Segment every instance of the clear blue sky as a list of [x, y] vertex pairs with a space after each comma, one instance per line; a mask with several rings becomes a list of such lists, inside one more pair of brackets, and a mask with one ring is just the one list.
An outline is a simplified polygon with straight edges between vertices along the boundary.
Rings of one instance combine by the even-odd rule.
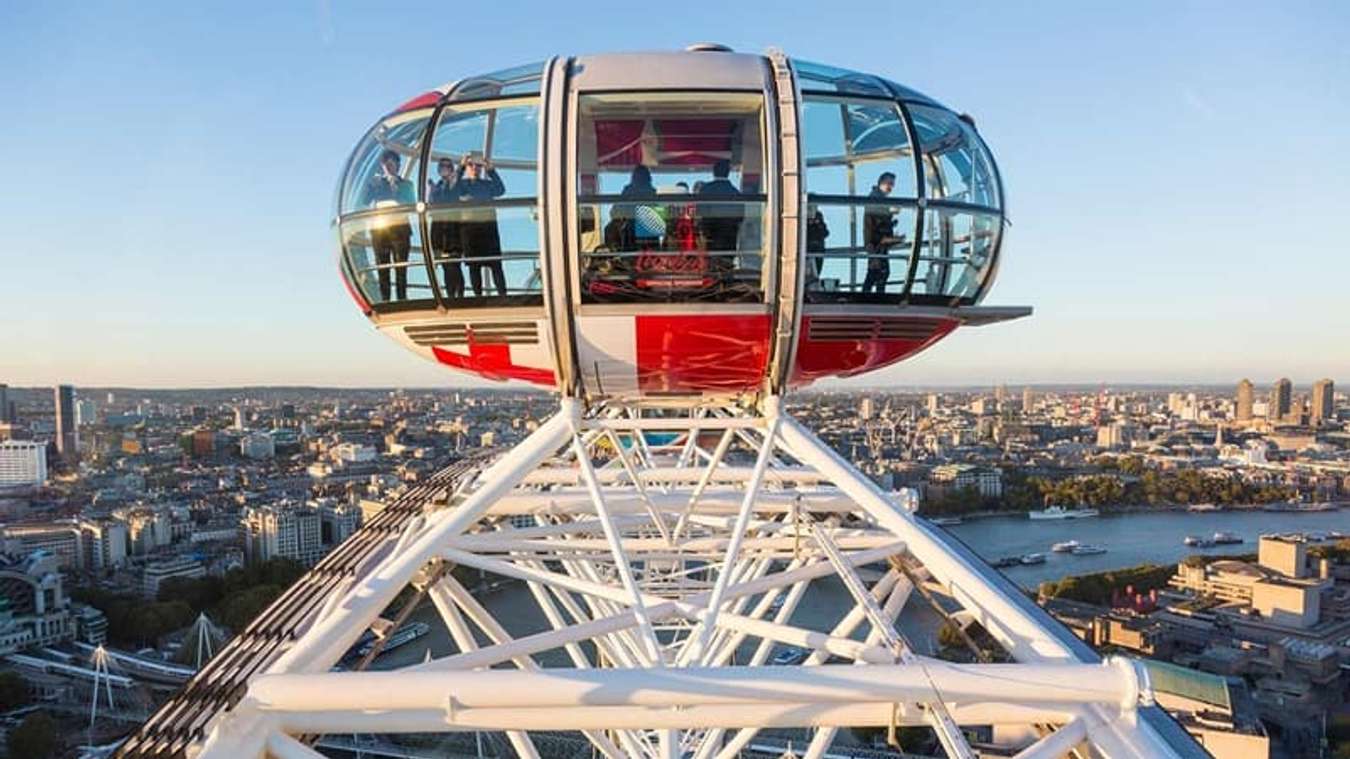
[[868, 382], [933, 383], [1269, 379], [1286, 374], [1301, 384], [1324, 375], [1350, 381], [1350, 3], [1029, 3], [774, 2], [584, 3], [539, 2], [348, 4], [309, 1], [288, 3], [0, 3], [0, 162], [7, 174], [0, 209], [0, 383], [195, 386], [259, 383], [444, 385], [460, 381], [376, 334], [353, 307], [338, 280], [328, 218], [336, 173], [351, 147], [383, 111], [442, 82], [559, 53], [680, 47], [709, 39], [749, 52], [776, 45], [799, 57], [881, 73], [974, 114], [1003, 171], [1013, 220], [999, 281], [986, 304], [1034, 304], [1036, 316], [1015, 324], [969, 330]]

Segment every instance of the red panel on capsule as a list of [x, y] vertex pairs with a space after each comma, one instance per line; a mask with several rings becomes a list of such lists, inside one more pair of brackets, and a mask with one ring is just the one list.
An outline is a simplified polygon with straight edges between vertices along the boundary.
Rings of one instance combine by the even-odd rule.
[[443, 93], [436, 91], [430, 91], [407, 101], [394, 110], [397, 114], [420, 108], [435, 106], [443, 96]]
[[816, 317], [822, 323], [814, 330], [811, 316], [803, 316], [791, 381], [792, 386], [802, 386], [824, 377], [848, 377], [875, 370], [909, 357], [938, 341], [955, 329], [958, 323], [955, 319], [901, 319]]
[[515, 379], [549, 387], [556, 386], [554, 371], [520, 365], [512, 363], [509, 344], [492, 344], [470, 343], [468, 355], [446, 350], [433, 345], [431, 351], [438, 361], [451, 367], [474, 373], [489, 379], [500, 381], [508, 379]]
[[645, 393], [755, 390], [762, 384], [767, 364], [770, 340], [770, 317], [766, 314], [746, 315], [642, 316], [635, 317], [637, 378], [640, 390]]

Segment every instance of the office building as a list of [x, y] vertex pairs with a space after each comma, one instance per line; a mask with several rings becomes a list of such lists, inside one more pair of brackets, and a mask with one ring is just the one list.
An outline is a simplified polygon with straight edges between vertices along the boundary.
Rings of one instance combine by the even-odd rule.
[[55, 421], [55, 438], [58, 454], [65, 464], [74, 464], [78, 458], [78, 444], [73, 387], [69, 385], [60, 385], [54, 389]]
[[1262, 624], [1275, 629], [1310, 630], [1322, 617], [1321, 601], [1334, 585], [1326, 558], [1311, 562], [1304, 540], [1271, 535], [1259, 538], [1257, 563], [1235, 560], [1220, 560], [1197, 566], [1182, 561], [1170, 583], [1172, 587], [1247, 607], [1247, 615], [1241, 618], [1246, 625]]
[[1022, 395], [1022, 409], [1024, 413], [1028, 412], [1032, 409], [1034, 401], [1034, 397], [1032, 388], [1028, 386], [1023, 388]]
[[1314, 425], [1324, 423], [1334, 418], [1334, 382], [1330, 379], [1322, 379], [1314, 383], [1312, 391], [1310, 418]]
[[335, 546], [343, 542], [362, 525], [362, 508], [357, 504], [349, 501], [330, 498], [323, 498], [310, 504], [320, 513], [322, 542], [330, 547]]
[[149, 562], [144, 568], [142, 584], [142, 591], [144, 598], [153, 599], [157, 598], [161, 587], [164, 582], [175, 578], [194, 579], [206, 576], [205, 568], [201, 562], [185, 557], [179, 557], [173, 559]]
[[242, 520], [246, 560], [250, 563], [266, 562], [274, 558], [288, 558], [310, 566], [316, 563], [323, 553], [321, 516], [317, 510], [307, 506], [286, 502], [246, 509]]
[[1271, 390], [1267, 410], [1267, 418], [1271, 421], [1282, 421], [1290, 416], [1292, 408], [1292, 383], [1287, 377], [1277, 380]]
[[32, 487], [39, 487], [47, 481], [47, 473], [46, 446], [42, 443], [31, 441], [6, 440], [0, 443], [0, 489]]
[[83, 567], [89, 571], [99, 573], [108, 572], [125, 564], [127, 559], [129, 536], [127, 525], [120, 521], [107, 519], [93, 520], [86, 520], [80, 522], [82, 557]]
[[1114, 422], [1107, 425], [1103, 425], [1097, 428], [1097, 447], [1107, 449], [1117, 449], [1129, 446], [1136, 438], [1136, 431], [1133, 425], [1123, 422]]
[[0, 424], [6, 424], [15, 421], [10, 415], [10, 404], [7, 384], [0, 383]]
[[30, 523], [9, 525], [3, 528], [3, 537], [10, 546], [17, 545], [21, 553], [25, 555], [37, 552], [44, 552], [53, 556], [61, 566], [73, 571], [78, 571], [84, 568], [83, 538], [79, 524], [73, 521], [54, 521], [56, 522]]
[[872, 398], [866, 396], [861, 399], [858, 410], [859, 418], [863, 421], [870, 421], [874, 415], [874, 402]]
[[967, 464], [945, 464], [933, 468], [930, 474], [930, 481], [946, 491], [974, 489], [982, 498], [1000, 498], [1003, 493], [1003, 472], [995, 467], [983, 467]]
[[257, 460], [275, 457], [276, 450], [275, 441], [270, 435], [263, 433], [249, 433], [240, 438], [240, 452], [243, 457]]
[[127, 532], [126, 543], [130, 554], [140, 556], [154, 552], [158, 548], [170, 545], [173, 539], [171, 517], [166, 509], [147, 506], [133, 506], [117, 510], [114, 514], [126, 527]]
[[75, 402], [75, 419], [77, 427], [93, 425], [97, 420], [97, 405], [91, 400], [85, 399], [81, 399]]
[[346, 465], [351, 464], [368, 463], [374, 461], [377, 456], [376, 450], [370, 446], [349, 442], [339, 444], [333, 448], [330, 455], [334, 461]]
[[16, 559], [0, 559], [0, 653], [12, 653], [25, 648], [54, 645], [70, 639], [75, 635], [75, 620], [71, 613], [71, 603], [64, 593], [59, 558], [46, 551], [36, 550]]
[[1237, 384], [1235, 417], [1236, 421], [1251, 421], [1253, 417], [1254, 393], [1254, 384], [1248, 379], [1244, 378]]

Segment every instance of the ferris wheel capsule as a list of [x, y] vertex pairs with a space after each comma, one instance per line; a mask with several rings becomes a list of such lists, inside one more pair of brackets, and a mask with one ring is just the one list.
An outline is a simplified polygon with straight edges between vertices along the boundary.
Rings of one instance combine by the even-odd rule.
[[964, 325], [987, 324], [1030, 314], [1030, 308], [981, 306], [996, 276], [1005, 230], [1003, 186], [996, 165], [973, 121], [925, 95], [881, 77], [769, 54], [743, 55], [719, 45], [700, 44], [684, 51], [563, 57], [459, 80], [411, 99], [377, 122], [349, 157], [338, 188], [335, 215], [341, 274], [354, 300], [381, 331], [419, 354], [450, 368], [497, 380], [518, 380], [587, 398], [660, 403], [785, 392], [825, 378], [859, 376], [912, 356]]

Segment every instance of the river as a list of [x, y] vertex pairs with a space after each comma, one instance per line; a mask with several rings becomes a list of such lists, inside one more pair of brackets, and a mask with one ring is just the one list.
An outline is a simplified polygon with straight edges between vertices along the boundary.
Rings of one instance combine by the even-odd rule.
[[[1082, 519], [1033, 521], [1022, 515], [975, 519], [945, 528], [990, 562], [1002, 557], [1038, 552], [1048, 556], [1045, 564], [1017, 566], [1004, 569], [1006, 576], [1024, 587], [1033, 588], [1043, 581], [1069, 575], [1091, 573], [1146, 563], [1171, 564], [1195, 553], [1214, 554], [1255, 553], [1259, 535], [1277, 532], [1350, 532], [1350, 510], [1302, 513], [1243, 510], [1197, 513], [1178, 511], [1136, 512]], [[1222, 530], [1243, 538], [1243, 544], [1196, 548], [1185, 546], [1182, 541], [1188, 534], [1207, 538]], [[1052, 544], [1069, 540], [1097, 544], [1108, 549], [1105, 554], [1081, 556], [1051, 553]]]

